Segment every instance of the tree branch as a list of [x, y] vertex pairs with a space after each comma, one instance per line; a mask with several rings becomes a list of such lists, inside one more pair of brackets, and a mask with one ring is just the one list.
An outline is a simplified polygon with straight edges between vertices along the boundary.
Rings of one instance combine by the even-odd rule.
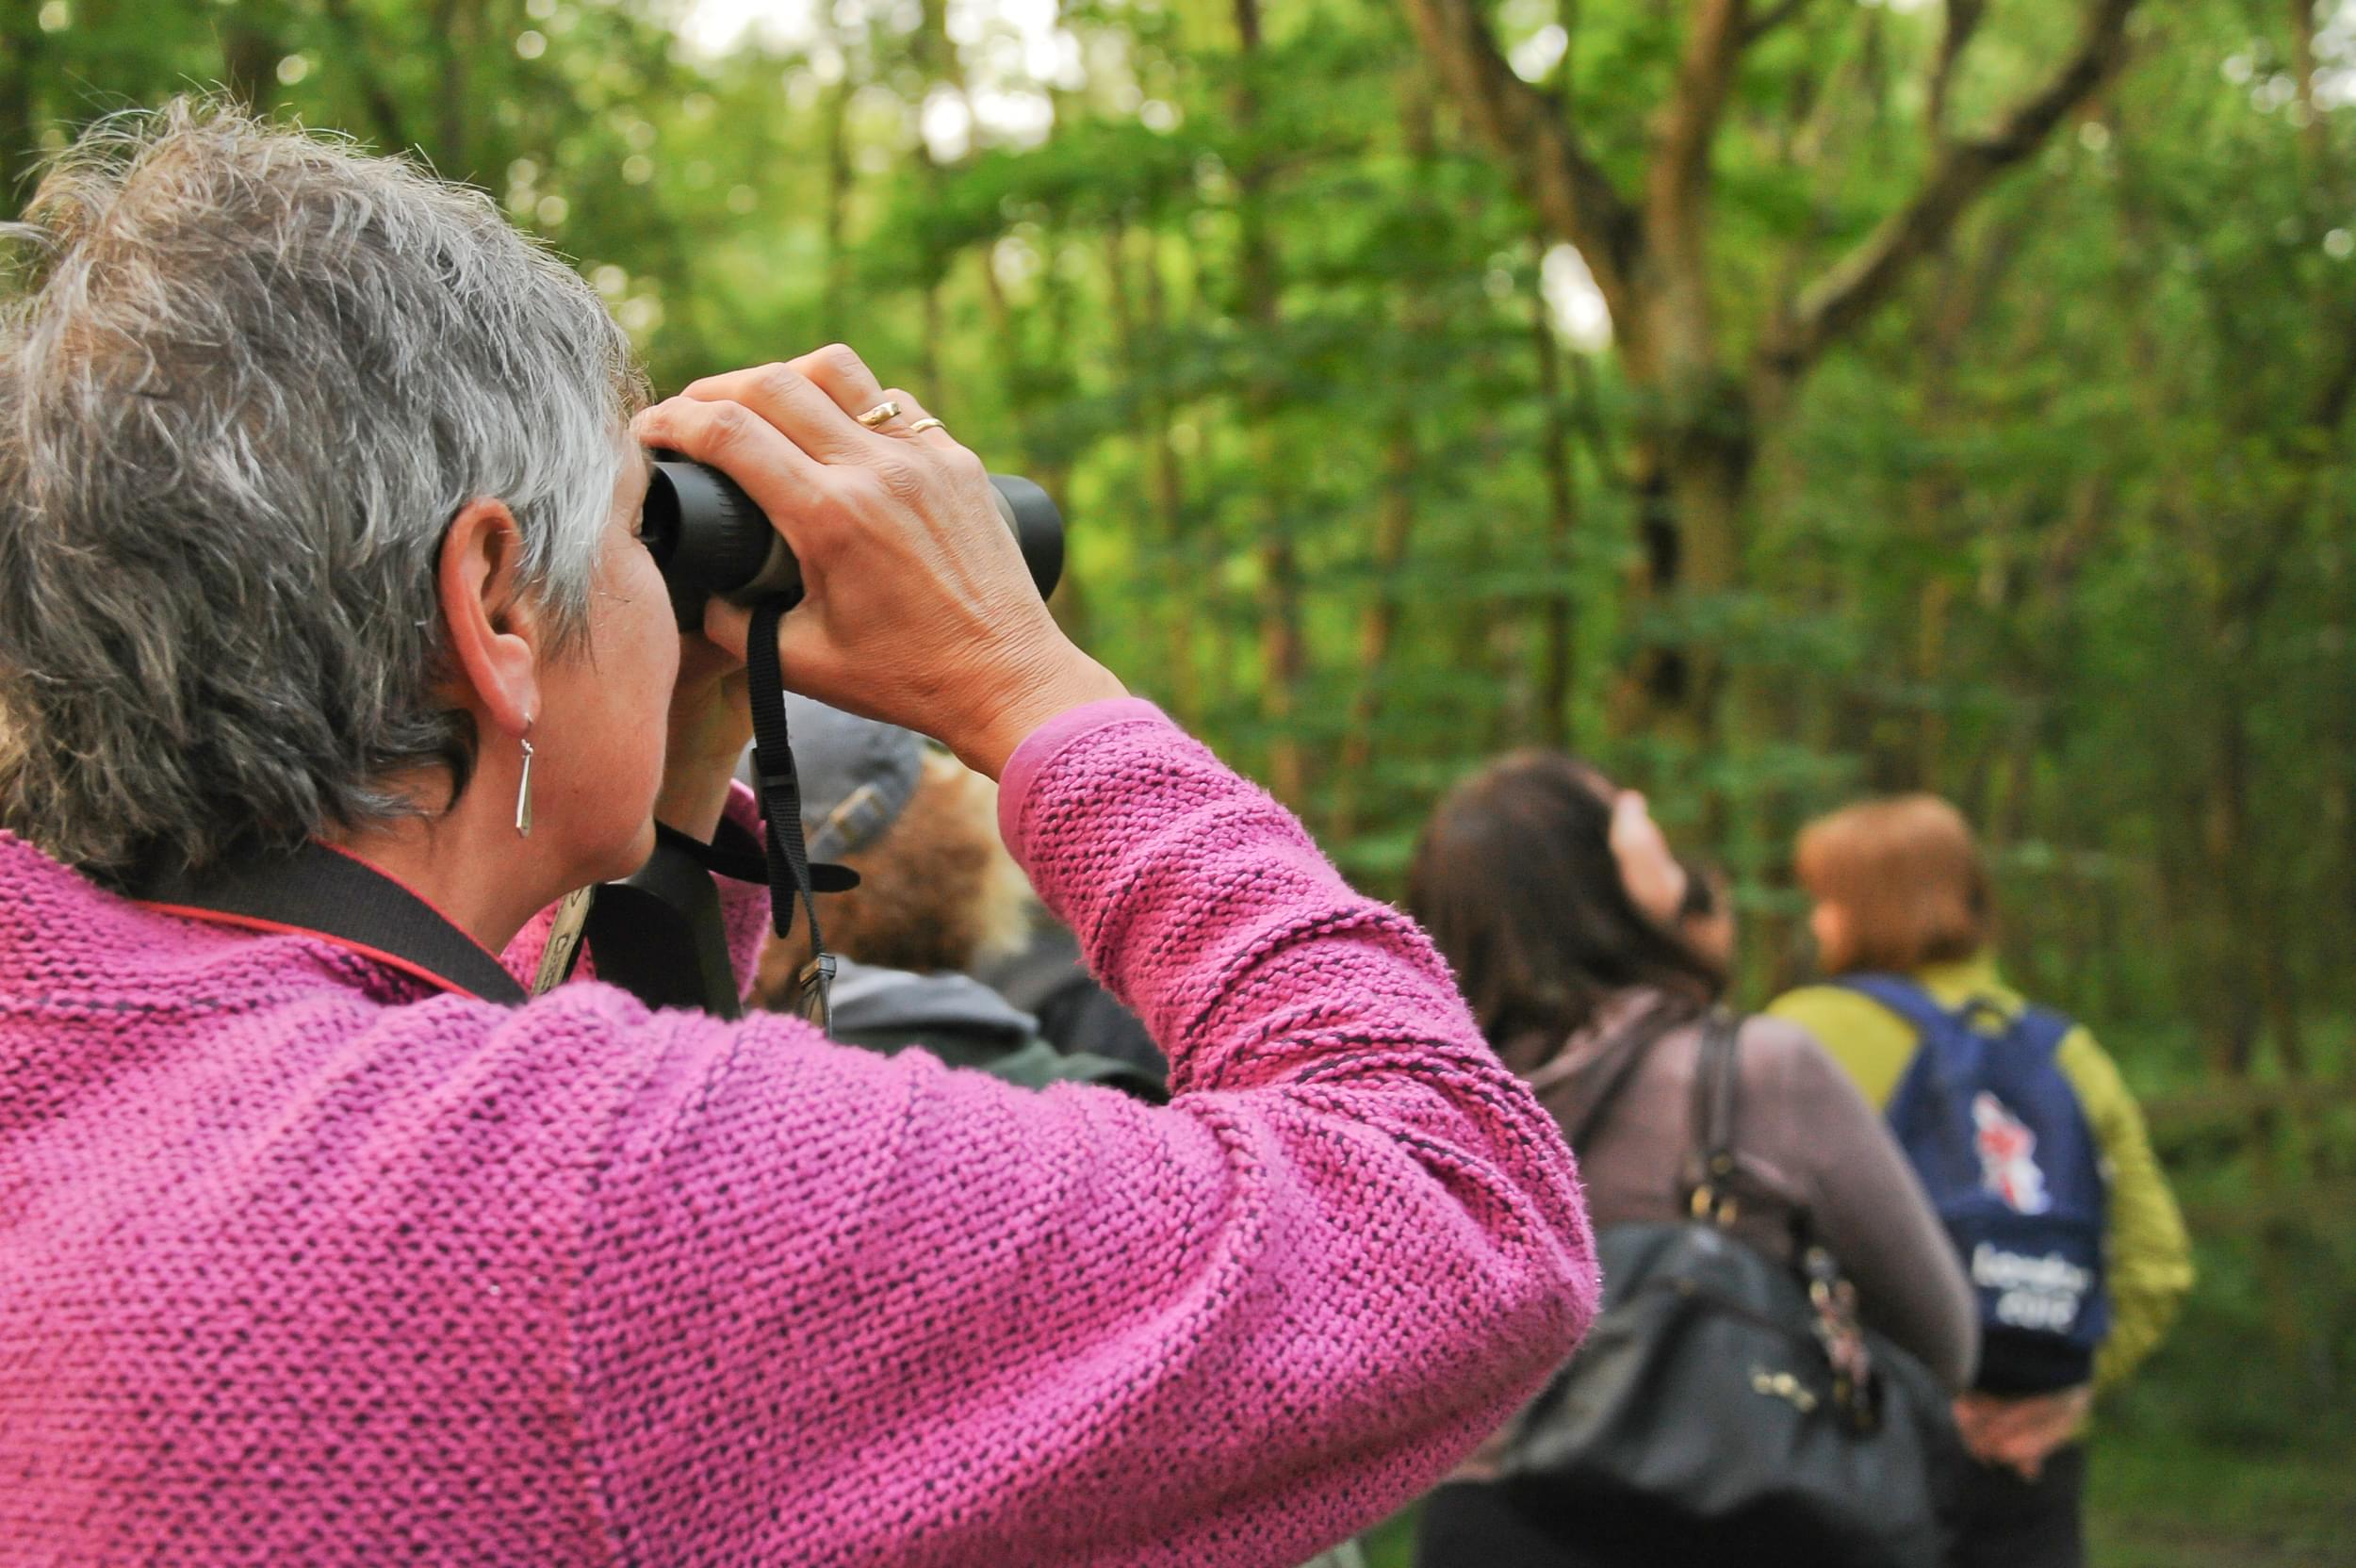
[[1830, 346], [1853, 331], [1890, 296], [1914, 262], [1941, 243], [1999, 175], [2031, 156], [2059, 124], [2123, 65], [2128, 51], [2126, 25], [2140, 0], [2090, 0], [2079, 46], [2042, 89], [2019, 104], [1985, 137], [1943, 143], [1915, 196], [1801, 294], [1782, 333], [1760, 348], [1765, 367], [1786, 376], [1806, 368]]
[[1955, 70], [1986, 16], [1988, 0], [1946, 0], [1945, 24], [1930, 76], [1928, 95], [1928, 116], [1934, 138], [1944, 139], [1947, 130], [1949, 95]]
[[1579, 247], [1616, 318], [1627, 319], [1631, 300], [1631, 280], [1644, 245], [1637, 216], [1548, 98], [1513, 73], [1481, 15], [1476, 0], [1401, 0], [1424, 49], [1466, 119], [1501, 159], [1552, 233]]
[[2309, 427], [2329, 440], [2346, 418], [2351, 406], [2356, 404], [2356, 311], [2346, 315], [2342, 322], [2343, 339], [2310, 405], [2307, 418]]
[[1655, 153], [1646, 172], [1644, 233], [1654, 286], [1647, 318], [1623, 327], [1628, 349], [1680, 384], [1710, 373], [1720, 352], [1713, 330], [1706, 235], [1712, 153], [1749, 31], [1749, 0], [1694, 0], [1673, 88], [1655, 122]]
[[1694, 226], [1707, 185], [1710, 154], [1748, 32], [1748, 0], [1697, 0], [1673, 91], [1661, 116], [1659, 152], [1648, 176], [1648, 236], [1657, 242]]

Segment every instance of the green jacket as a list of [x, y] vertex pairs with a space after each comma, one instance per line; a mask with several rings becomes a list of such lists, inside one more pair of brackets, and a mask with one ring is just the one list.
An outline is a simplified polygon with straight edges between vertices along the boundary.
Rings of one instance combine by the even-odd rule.
[[[2161, 1342], [2195, 1276], [2190, 1243], [2177, 1204], [2149, 1141], [2141, 1111], [2112, 1060], [2085, 1027], [2074, 1027], [2057, 1049], [2056, 1063], [2073, 1086], [2098, 1143], [2108, 1188], [2106, 1282], [2112, 1307], [2111, 1332], [2096, 1358], [2096, 1386], [2116, 1386]], [[1855, 991], [1835, 985], [1797, 988], [1773, 1003], [1767, 1011], [1808, 1028], [1875, 1105], [1886, 1105], [1917, 1050], [1914, 1028], [1880, 1004]], [[1978, 996], [2011, 1010], [2025, 1005], [2022, 997], [2004, 983], [1990, 954], [1923, 968], [1912, 976], [1944, 1005], [1954, 1006]]]

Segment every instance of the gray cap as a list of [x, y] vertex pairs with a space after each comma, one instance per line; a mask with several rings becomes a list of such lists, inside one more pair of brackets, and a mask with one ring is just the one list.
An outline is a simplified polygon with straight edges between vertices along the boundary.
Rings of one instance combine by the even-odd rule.
[[[896, 821], [914, 793], [921, 776], [924, 741], [913, 731], [853, 715], [789, 692], [784, 698], [791, 743], [801, 787], [802, 811], [810, 857], [813, 860], [836, 858], [870, 847]], [[738, 775], [754, 783], [752, 757], [748, 750]]]

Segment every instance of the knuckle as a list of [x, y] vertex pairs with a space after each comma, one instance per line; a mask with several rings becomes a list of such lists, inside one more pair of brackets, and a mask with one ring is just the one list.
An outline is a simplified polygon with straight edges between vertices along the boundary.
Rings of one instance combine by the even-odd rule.
[[782, 399], [791, 395], [804, 379], [791, 365], [781, 362], [773, 362], [761, 367], [757, 373], [755, 384], [764, 397]]
[[864, 373], [866, 368], [858, 353], [845, 344], [835, 342], [819, 349], [810, 357], [817, 366], [838, 376], [847, 378]]
[[742, 405], [732, 400], [712, 403], [704, 416], [705, 427], [703, 444], [710, 452], [724, 452], [740, 449], [750, 434], [754, 416]]

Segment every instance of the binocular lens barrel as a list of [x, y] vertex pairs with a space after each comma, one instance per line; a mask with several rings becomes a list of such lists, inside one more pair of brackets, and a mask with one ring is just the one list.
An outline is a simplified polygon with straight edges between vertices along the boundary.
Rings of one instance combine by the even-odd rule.
[[[664, 578], [679, 629], [700, 629], [705, 601], [713, 595], [746, 605], [779, 594], [797, 601], [801, 593], [800, 568], [786, 542], [743, 489], [722, 471], [664, 449], [650, 453], [652, 472], [642, 515], [642, 536]], [[1060, 511], [1040, 486], [1024, 478], [992, 474], [989, 478], [999, 514], [1016, 537], [1032, 579], [1043, 596], [1054, 591], [1063, 568], [1064, 534]]]

